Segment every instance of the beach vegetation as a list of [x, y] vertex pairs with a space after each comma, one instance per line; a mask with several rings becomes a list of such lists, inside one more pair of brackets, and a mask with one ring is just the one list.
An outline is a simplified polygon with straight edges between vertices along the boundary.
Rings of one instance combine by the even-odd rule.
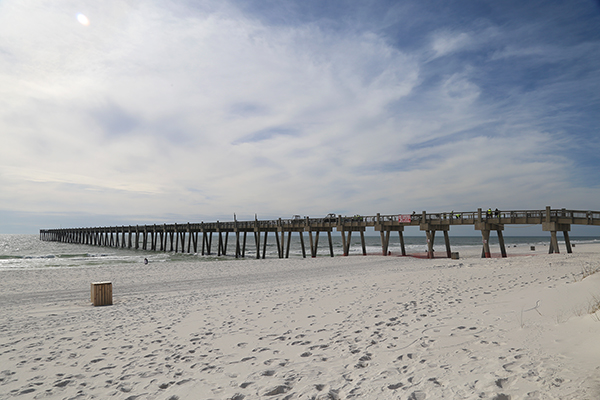
[[574, 314], [580, 317], [588, 314], [592, 316], [596, 321], [600, 322], [600, 295], [593, 295], [589, 301], [587, 305], [574, 310]]
[[590, 276], [596, 273], [600, 272], [600, 265], [591, 265], [590, 263], [586, 263], [582, 268], [582, 280], [589, 276]]
[[588, 313], [592, 315], [592, 316], [596, 321], [600, 322], [600, 296], [593, 296], [592, 299], [589, 304]]

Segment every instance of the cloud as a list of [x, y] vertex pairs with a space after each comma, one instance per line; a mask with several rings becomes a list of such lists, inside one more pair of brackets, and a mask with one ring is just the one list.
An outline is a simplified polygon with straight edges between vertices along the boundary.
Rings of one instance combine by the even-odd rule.
[[[469, 24], [450, 26], [436, 13], [423, 14], [417, 3], [388, 9], [380, 2], [368, 16], [386, 16], [386, 30], [377, 30], [375, 20], [362, 19], [356, 9], [344, 11], [346, 17], [332, 22], [330, 10], [319, 15], [319, 8], [290, 7], [288, 24], [282, 9], [275, 9], [267, 16], [251, 6], [242, 7], [230, 2], [171, 3], [167, 4], [114, 2], [79, 9], [72, 2], [32, 3], [5, 1], [0, 4], [0, 125], [2, 144], [0, 157], [0, 209], [28, 212], [80, 212], [138, 216], [171, 215], [191, 216], [268, 214], [272, 215], [391, 212], [408, 208], [473, 206], [486, 200], [526, 209], [550, 197], [570, 199], [559, 186], [578, 189], [572, 182], [578, 170], [577, 161], [560, 150], [581, 152], [580, 137], [594, 131], [593, 105], [598, 103], [598, 67], [594, 63], [598, 40], [553, 45], [537, 39], [523, 44], [516, 40], [518, 31], [538, 32], [547, 28], [532, 23], [523, 28], [499, 24], [489, 15], [477, 16]], [[413, 21], [409, 47], [389, 34], [401, 22]], [[80, 11], [90, 19], [89, 27], [81, 25], [75, 17]], [[435, 17], [438, 26], [418, 31]], [[575, 133], [569, 132], [580, 121], [586, 121]]]
[[474, 39], [470, 34], [463, 32], [454, 34], [449, 32], [440, 32], [434, 36], [432, 46], [434, 52], [436, 57], [439, 57], [453, 53], [457, 51], [466, 49], [473, 45]]

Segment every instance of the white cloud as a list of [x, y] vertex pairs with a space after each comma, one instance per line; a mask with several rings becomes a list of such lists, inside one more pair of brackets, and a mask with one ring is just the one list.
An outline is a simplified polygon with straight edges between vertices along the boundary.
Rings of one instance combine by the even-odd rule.
[[[55, 212], [71, 211], [126, 215], [207, 215], [300, 214], [396, 212], [416, 207], [442, 207], [446, 204], [469, 205], [511, 193], [510, 204], [528, 206], [537, 199], [556, 190], [557, 182], [567, 182], [568, 159], [546, 157], [557, 138], [535, 122], [543, 105], [535, 95], [491, 100], [482, 95], [481, 70], [467, 61], [437, 72], [435, 79], [424, 73], [434, 59], [476, 49], [496, 39], [500, 32], [486, 25], [478, 31], [436, 30], [422, 49], [400, 51], [386, 38], [369, 31], [324, 29], [316, 24], [268, 26], [246, 16], [227, 3], [203, 2], [194, 10], [179, 2], [167, 5], [112, 2], [86, 5], [85, 11], [73, 2], [4, 2], [0, 3], [0, 166], [0, 210]], [[80, 11], [90, 19], [89, 27], [81, 25], [75, 17]]]
[[[3, 113], [21, 118], [4, 126], [5, 131], [23, 132], [9, 148], [18, 150], [19, 158], [11, 165], [20, 169], [30, 182], [57, 182], [147, 192], [180, 193], [184, 187], [198, 187], [225, 197], [242, 192], [252, 193], [259, 186], [281, 194], [287, 191], [269, 187], [297, 186], [305, 168], [331, 169], [327, 159], [337, 152], [332, 143], [345, 140], [360, 120], [378, 117], [389, 102], [410, 93], [418, 74], [415, 62], [372, 34], [338, 35], [323, 32], [317, 27], [268, 29], [244, 18], [233, 20], [219, 14], [178, 19], [150, 6], [128, 11], [114, 20], [99, 12], [89, 12], [90, 26], [63, 26], [30, 52], [19, 52], [19, 42], [2, 41], [2, 49], [17, 55], [11, 67], [25, 72], [13, 76], [5, 67], [1, 73], [10, 98]], [[241, 103], [261, 112], [238, 116], [230, 112]], [[274, 133], [261, 140], [240, 144], [235, 143], [269, 129]], [[36, 10], [48, 19], [59, 19], [59, 10]], [[32, 147], [44, 141], [43, 151], [31, 152]], [[294, 135], [279, 135], [275, 132], [289, 130]], [[60, 25], [55, 20], [44, 32]], [[38, 173], [45, 168], [52, 168], [51, 173]], [[259, 159], [270, 161], [255, 166]]]
[[432, 48], [437, 58], [469, 47], [474, 43], [473, 37], [469, 34], [465, 32], [456, 33], [452, 32], [439, 32], [433, 37]]

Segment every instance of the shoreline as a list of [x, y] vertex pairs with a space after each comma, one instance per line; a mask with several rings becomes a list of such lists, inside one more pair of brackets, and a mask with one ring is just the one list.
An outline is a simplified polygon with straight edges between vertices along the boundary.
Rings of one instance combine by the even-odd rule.
[[[584, 311], [594, 295], [600, 297], [600, 273], [579, 280], [583, 267], [597, 265], [600, 244], [578, 245], [573, 254], [538, 254], [534, 257], [479, 259], [481, 248], [461, 252], [460, 260], [363, 256], [169, 263], [169, 272], [160, 263], [114, 265], [89, 268], [18, 270], [1, 270], [3, 314], [0, 320], [0, 398], [42, 398], [191, 399], [319, 398], [426, 399], [442, 398], [533, 399], [597, 399], [600, 394], [600, 347], [600, 321]], [[89, 283], [97, 281], [113, 281], [114, 306], [92, 307], [89, 301]]]

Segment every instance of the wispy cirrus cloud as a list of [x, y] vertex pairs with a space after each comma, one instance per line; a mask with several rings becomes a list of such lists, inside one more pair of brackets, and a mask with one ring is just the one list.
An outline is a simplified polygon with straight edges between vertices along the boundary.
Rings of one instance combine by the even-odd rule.
[[[558, 27], [543, 13], [512, 21], [516, 13], [495, 3], [488, 10], [459, 3], [439, 13], [416, 1], [401, 5], [378, 1], [366, 9], [360, 5], [281, 4], [265, 9], [257, 3], [216, 2], [153, 4], [108, 3], [87, 5], [84, 11], [71, 2], [37, 3], [5, 1], [0, 6], [0, 132], [3, 144], [0, 153], [0, 209], [27, 212], [107, 212], [134, 218], [181, 215], [183, 219], [215, 215], [266, 215], [393, 212], [416, 208], [469, 207], [493, 200], [498, 206], [524, 208], [560, 201], [591, 208], [580, 193], [595, 193], [600, 182], [591, 171], [598, 165], [595, 156], [599, 75], [598, 50], [600, 42], [593, 16], [583, 22], [593, 34], [581, 38], [581, 23], [561, 16]], [[546, 39], [545, 32], [561, 29], [561, 42]], [[77, 21], [78, 11], [87, 15], [91, 24], [84, 26]], [[462, 15], [461, 23], [453, 23], [449, 15]]]

